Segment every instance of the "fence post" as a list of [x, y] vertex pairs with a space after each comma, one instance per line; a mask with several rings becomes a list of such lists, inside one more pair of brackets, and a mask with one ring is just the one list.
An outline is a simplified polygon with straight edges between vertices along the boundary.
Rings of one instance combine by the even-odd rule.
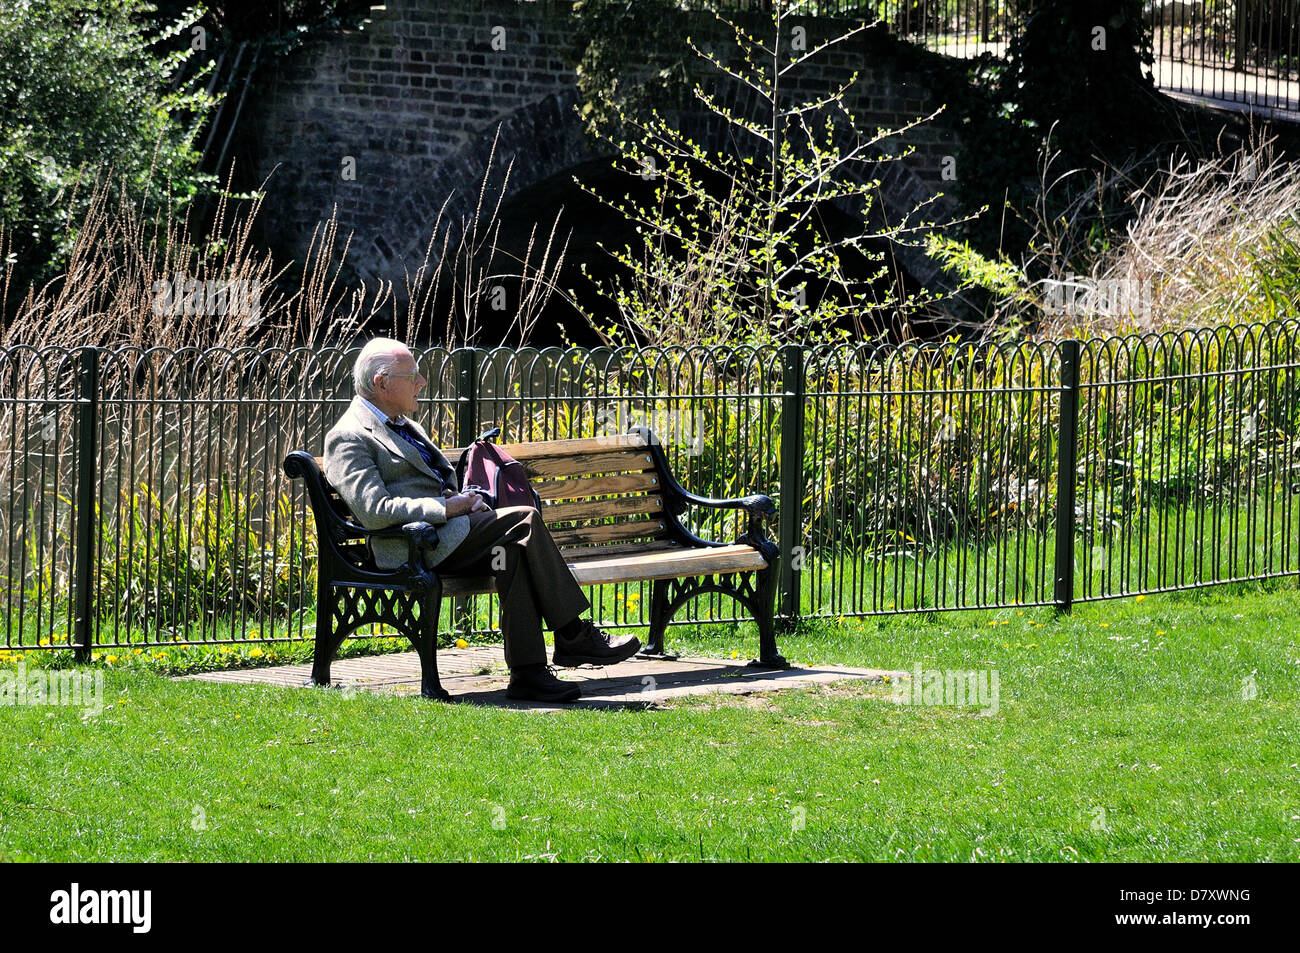
[[1058, 612], [1069, 613], [1072, 607], [1074, 583], [1074, 533], [1077, 444], [1077, 427], [1079, 403], [1079, 372], [1080, 350], [1078, 340], [1065, 340], [1060, 343], [1059, 350], [1061, 366], [1060, 415], [1060, 430], [1058, 443], [1056, 538], [1054, 601]]
[[476, 348], [462, 348], [455, 351], [454, 360], [456, 371], [456, 392], [455, 427], [457, 446], [466, 447], [478, 437], [478, 395], [477, 391], [478, 365], [478, 354]]
[[89, 661], [95, 637], [94, 605], [92, 595], [96, 549], [95, 487], [97, 460], [97, 425], [99, 405], [99, 364], [97, 348], [89, 347], [81, 351], [76, 404], [77, 423], [75, 451], [76, 473], [73, 585], [74, 589], [74, 629], [72, 636], [77, 661]]
[[[478, 348], [467, 347], [454, 351], [454, 363], [456, 370], [456, 386], [455, 429], [457, 447], [467, 447], [477, 438], [479, 425], [478, 412]], [[472, 627], [471, 597], [460, 596], [453, 599], [452, 618], [452, 628], [468, 636]], [[458, 461], [451, 460], [453, 467]]]
[[781, 627], [787, 631], [794, 628], [800, 615], [800, 571], [803, 553], [801, 548], [797, 550], [802, 526], [801, 506], [804, 481], [802, 472], [804, 437], [804, 351], [801, 345], [791, 345], [782, 347], [782, 420], [780, 458], [780, 496], [778, 592], [779, 602], [777, 614]]

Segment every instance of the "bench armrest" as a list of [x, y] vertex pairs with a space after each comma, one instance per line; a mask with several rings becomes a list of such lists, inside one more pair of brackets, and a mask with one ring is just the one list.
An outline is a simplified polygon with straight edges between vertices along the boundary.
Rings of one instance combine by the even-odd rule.
[[686, 504], [717, 508], [738, 508], [746, 510], [752, 518], [774, 515], [776, 511], [775, 503], [769, 496], [762, 494], [753, 494], [742, 497], [725, 499], [704, 497], [690, 492], [680, 485], [672, 473], [668, 462], [657, 439], [649, 429], [643, 426], [629, 427], [629, 433], [637, 433], [645, 441], [664, 483], [664, 490], [669, 506], [675, 514], [680, 513]]
[[767, 540], [763, 528], [764, 519], [775, 514], [776, 506], [771, 497], [763, 494], [753, 494], [742, 497], [726, 499], [705, 497], [689, 492], [676, 480], [660, 444], [649, 428], [640, 425], [629, 428], [629, 433], [639, 434], [645, 442], [663, 482], [664, 507], [671, 520], [675, 534], [690, 544], [719, 546], [724, 544], [703, 540], [690, 532], [676, 520], [688, 505], [716, 508], [738, 508], [748, 512], [748, 529], [739, 539], [760, 549], [769, 559], [774, 558], [775, 546]]
[[775, 503], [769, 496], [762, 494], [755, 494], [737, 498], [725, 499], [711, 498], [699, 496], [679, 487], [678, 494], [687, 504], [717, 508], [738, 508], [746, 510], [753, 516], [767, 516], [774, 515], [776, 511]]
[[405, 524], [400, 527], [391, 527], [381, 530], [361, 530], [368, 538], [393, 539], [405, 539], [408, 544], [408, 565], [414, 570], [422, 570], [424, 566], [422, 558], [422, 551], [435, 549], [439, 542], [439, 530], [433, 525], [424, 521], [416, 521]]
[[[363, 579], [367, 584], [405, 575], [405, 583], [415, 592], [428, 592], [436, 583], [436, 575], [424, 567], [423, 550], [435, 548], [439, 542], [439, 530], [428, 522], [420, 521], [373, 530], [361, 525], [334, 494], [314, 457], [305, 451], [291, 451], [284, 460], [284, 471], [291, 479], [304, 479], [315, 520], [321, 551], [322, 567], [318, 572], [329, 573], [330, 580], [336, 578]], [[408, 557], [405, 566], [392, 571], [378, 570], [357, 565], [352, 557], [342, 551], [341, 546], [351, 540], [363, 540], [368, 543], [375, 539], [406, 540], [408, 547]]]
[[[769, 560], [774, 558], [775, 546], [767, 539], [763, 526], [763, 521], [776, 512], [775, 502], [767, 495], [757, 494], [731, 499], [720, 499], [704, 497], [689, 492], [677, 485], [675, 497], [679, 500], [676, 512], [680, 512], [686, 504], [716, 508], [736, 508], [745, 510], [748, 514], [748, 525], [746, 530], [737, 541], [743, 541], [760, 549]], [[664, 480], [676, 483], [670, 473]]]

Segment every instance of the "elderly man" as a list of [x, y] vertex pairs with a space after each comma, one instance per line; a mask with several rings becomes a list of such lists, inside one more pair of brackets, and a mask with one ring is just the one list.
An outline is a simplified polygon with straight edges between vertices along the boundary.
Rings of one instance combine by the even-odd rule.
[[[371, 530], [422, 520], [440, 527], [437, 547], [425, 553], [426, 565], [451, 574], [493, 574], [499, 595], [506, 661], [511, 671], [508, 697], [565, 703], [581, 696], [577, 685], [557, 679], [547, 665], [542, 619], [555, 631], [555, 665], [607, 665], [630, 658], [641, 647], [637, 637], [611, 637], [580, 616], [590, 606], [535, 507], [505, 507], [494, 511], [478, 494], [458, 492], [453, 466], [409, 415], [417, 412], [419, 391], [427, 384], [409, 350], [399, 341], [378, 337], [365, 345], [352, 370], [356, 394], [347, 412], [325, 437], [324, 474], [361, 524]], [[405, 561], [407, 551], [404, 542], [375, 540], [375, 563], [384, 568], [395, 568]]]

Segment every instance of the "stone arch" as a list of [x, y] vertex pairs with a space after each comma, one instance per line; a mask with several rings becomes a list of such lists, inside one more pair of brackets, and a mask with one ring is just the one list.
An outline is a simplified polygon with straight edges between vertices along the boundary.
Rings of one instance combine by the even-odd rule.
[[[616, 158], [616, 153], [592, 148], [575, 113], [577, 89], [553, 93], [517, 109], [479, 134], [430, 174], [441, 185], [437, 194], [413, 194], [407, 201], [396, 203], [380, 231], [394, 239], [376, 248], [388, 276], [401, 276], [404, 268], [414, 271], [423, 262], [426, 248], [441, 214], [451, 248], [460, 237], [458, 223], [472, 221], [496, 140], [496, 152], [483, 201], [485, 218], [498, 197], [503, 201], [562, 171], [592, 160]], [[878, 232], [899, 224], [923, 201], [934, 194], [933, 187], [904, 162], [897, 161], [862, 167], [851, 177], [862, 183], [880, 176], [882, 184], [870, 209], [868, 227]], [[949, 275], [918, 247], [894, 243], [894, 254], [913, 277], [938, 291], [951, 291], [954, 285]], [[688, 119], [683, 129], [706, 149], [721, 150], [716, 125], [697, 115]], [[944, 195], [932, 203], [929, 218], [951, 215], [956, 203]], [[843, 213], [854, 214], [852, 202], [841, 199], [834, 203]], [[435, 261], [446, 249], [436, 244], [430, 258]], [[508, 183], [504, 172], [512, 161]]]
[[[446, 242], [453, 250], [460, 235], [459, 222], [472, 222], [496, 141], [496, 150], [483, 199], [482, 215], [486, 220], [499, 197], [503, 202], [536, 184], [571, 167], [600, 158], [614, 159], [614, 153], [592, 149], [574, 112], [578, 98], [577, 90], [556, 92], [520, 107], [483, 130], [430, 174], [438, 183], [438, 195], [413, 195], [409, 201], [397, 204], [382, 230], [395, 237], [391, 250], [385, 257], [387, 273], [401, 275], [404, 266], [412, 271], [420, 266], [436, 224], [440, 230], [450, 224]], [[447, 250], [435, 244], [431, 261]]]

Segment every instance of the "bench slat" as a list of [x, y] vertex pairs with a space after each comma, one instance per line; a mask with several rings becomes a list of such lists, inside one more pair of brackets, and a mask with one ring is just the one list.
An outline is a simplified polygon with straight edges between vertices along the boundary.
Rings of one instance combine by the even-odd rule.
[[596, 454], [643, 448], [647, 445], [639, 434], [616, 434], [607, 436], [498, 444], [499, 448], [517, 460], [523, 461], [543, 457], [552, 457], [579, 454]]
[[[724, 574], [762, 569], [767, 565], [760, 553], [745, 544], [734, 544], [725, 547], [689, 549], [679, 547], [674, 551], [659, 550], [593, 560], [572, 560], [566, 556], [575, 579], [582, 585], [598, 585], [711, 574]], [[444, 596], [488, 594], [496, 591], [491, 577], [451, 577], [444, 580]]]
[[545, 504], [541, 513], [549, 527], [555, 523], [582, 520], [600, 519], [621, 516], [655, 514], [663, 511], [662, 498], [658, 496], [638, 495]]
[[619, 523], [554, 530], [551, 535], [559, 546], [571, 546], [576, 544], [609, 541], [623, 541], [642, 538], [653, 538], [664, 532], [664, 524], [661, 520], [627, 520]]
[[580, 584], [589, 585], [712, 574], [721, 574], [762, 569], [767, 565], [761, 554], [744, 543], [705, 549], [684, 549], [677, 552], [657, 552], [576, 563], [571, 568], [575, 578]]
[[608, 453], [579, 454], [568, 456], [535, 458], [525, 463], [525, 471], [530, 478], [537, 477], [582, 476], [631, 471], [645, 471], [654, 469], [653, 457], [644, 451], [621, 451]]
[[461, 596], [496, 593], [494, 578], [490, 576], [461, 576], [443, 578], [443, 598]]
[[685, 548], [673, 540], [644, 540], [619, 543], [592, 545], [580, 545], [560, 548], [565, 561], [570, 564], [593, 559], [604, 559], [622, 555], [664, 551], [682, 552]]
[[563, 499], [588, 499], [592, 497], [660, 490], [660, 483], [657, 474], [652, 471], [619, 475], [539, 480], [531, 483], [543, 501]]

